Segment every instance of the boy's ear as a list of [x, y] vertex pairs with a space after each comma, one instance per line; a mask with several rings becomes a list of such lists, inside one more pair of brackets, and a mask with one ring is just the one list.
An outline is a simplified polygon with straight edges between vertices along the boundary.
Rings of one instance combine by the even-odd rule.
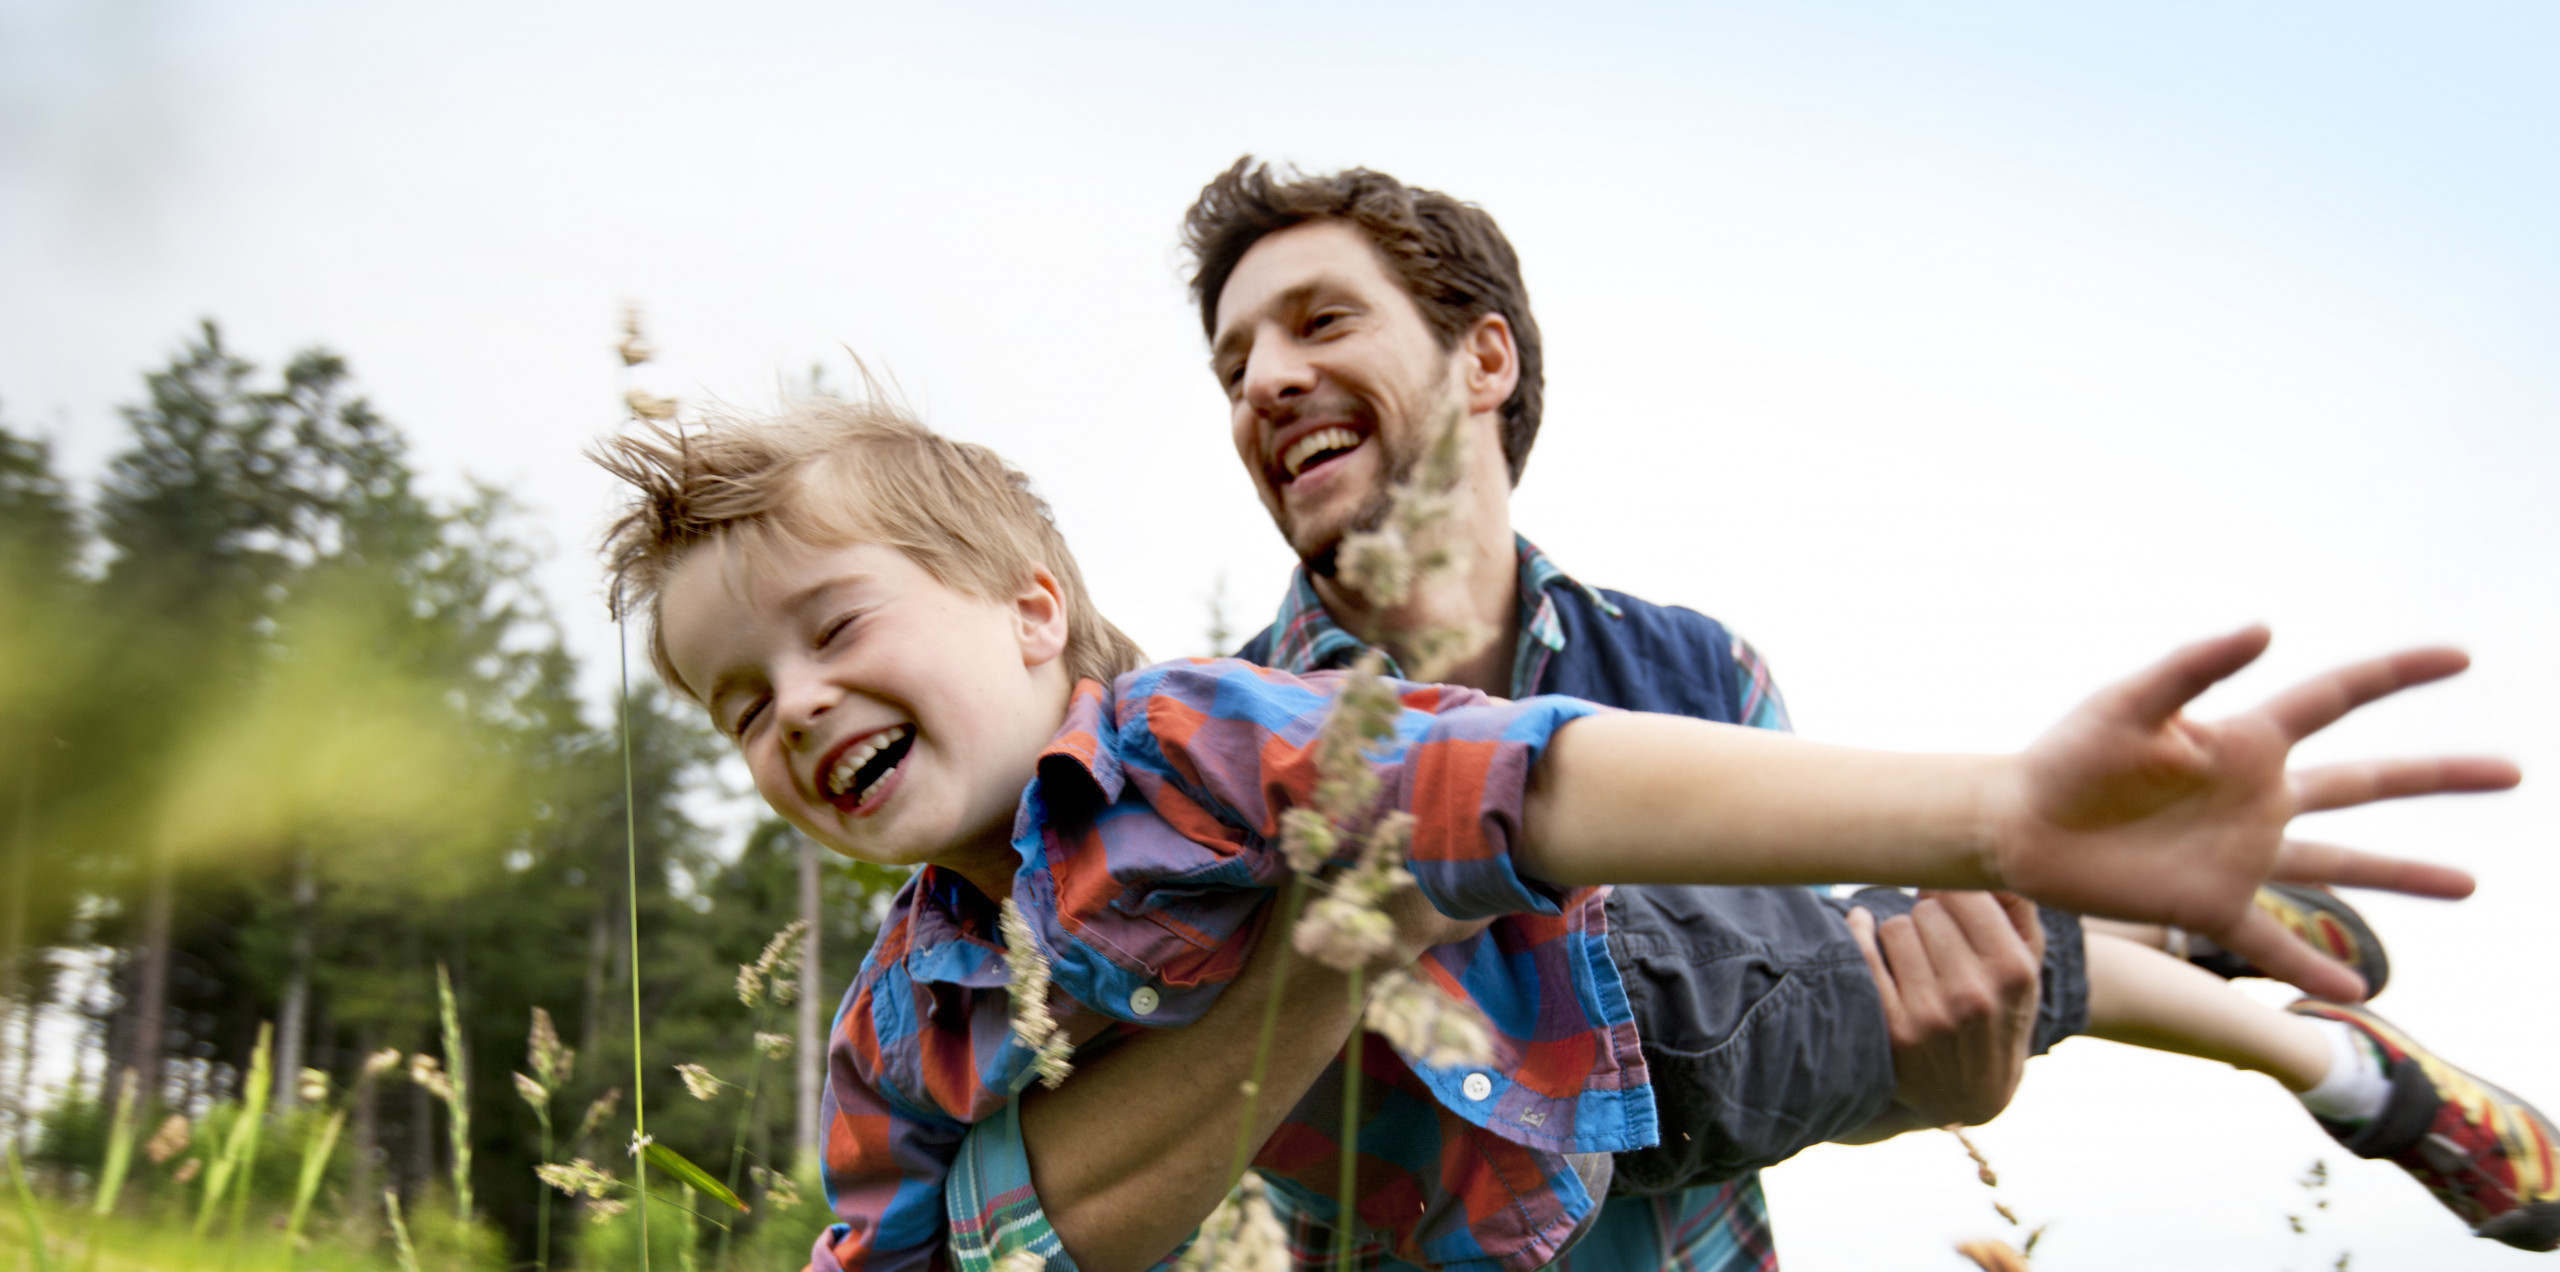
[[1062, 588], [1052, 573], [1044, 567], [1034, 566], [1030, 577], [1012, 600], [1016, 611], [1017, 633], [1026, 667], [1036, 667], [1055, 661], [1063, 655], [1068, 637], [1068, 616]]

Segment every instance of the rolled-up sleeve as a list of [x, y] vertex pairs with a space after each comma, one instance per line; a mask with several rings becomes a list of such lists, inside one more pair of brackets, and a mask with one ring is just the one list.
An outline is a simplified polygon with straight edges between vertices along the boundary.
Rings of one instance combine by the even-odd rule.
[[[1223, 660], [1158, 666], [1124, 677], [1117, 687], [1116, 720], [1121, 763], [1155, 809], [1196, 841], [1216, 839], [1191, 828], [1222, 822], [1255, 880], [1286, 877], [1276, 857], [1282, 814], [1313, 805], [1323, 778], [1318, 762], [1319, 736], [1348, 673], [1320, 672], [1304, 676]], [[1460, 687], [1387, 681], [1398, 705], [1392, 735], [1364, 752], [1381, 791], [1375, 814], [1401, 810], [1416, 819], [1406, 865], [1437, 909], [1458, 918], [1557, 913], [1562, 892], [1521, 878], [1511, 866], [1528, 778], [1556, 731], [1567, 722], [1607, 709], [1563, 696], [1506, 701]], [[1115, 879], [1125, 887], [1158, 881], [1125, 877]], [[1177, 875], [1161, 881], [1179, 886], [1193, 882]]]

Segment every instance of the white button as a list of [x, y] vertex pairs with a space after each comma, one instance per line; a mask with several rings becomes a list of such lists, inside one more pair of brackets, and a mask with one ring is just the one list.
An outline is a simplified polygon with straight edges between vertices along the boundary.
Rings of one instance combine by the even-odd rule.
[[1128, 1005], [1133, 1015], [1144, 1016], [1152, 1014], [1160, 1004], [1160, 997], [1157, 991], [1149, 986], [1141, 986], [1130, 995]]
[[1462, 1081], [1462, 1092], [1469, 1101], [1481, 1101], [1489, 1097], [1492, 1092], [1492, 1083], [1489, 1077], [1482, 1073], [1471, 1073]]

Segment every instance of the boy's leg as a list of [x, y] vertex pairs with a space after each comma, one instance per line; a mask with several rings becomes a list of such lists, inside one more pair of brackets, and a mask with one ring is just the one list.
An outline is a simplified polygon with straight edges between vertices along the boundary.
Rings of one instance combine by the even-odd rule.
[[2560, 1133], [2532, 1106], [2446, 1063], [2362, 1007], [2302, 1000], [2285, 1012], [2266, 1007], [2232, 991], [2206, 971], [2133, 943], [2091, 933], [2088, 944], [2090, 1034], [2118, 1042], [2212, 1059], [2277, 1078], [2350, 1152], [2389, 1160], [2407, 1170], [2479, 1234], [2533, 1251], [2560, 1248]]
[[[1878, 987], [1842, 916], [1852, 903], [1902, 913], [1912, 898], [1884, 889], [1840, 902], [1805, 889], [1624, 886], [1614, 889], [1608, 906], [1609, 948], [1627, 990], [1656, 1098], [1663, 1142], [1651, 1148], [1616, 1155], [1613, 1193], [1647, 1194], [1729, 1180], [1870, 1125], [1892, 1105], [1897, 1081]], [[2079, 1028], [2086, 1002], [2077, 925], [2068, 915], [2047, 914], [2046, 991], [2036, 1031], [2038, 1051]]]
[[2153, 949], [2092, 931], [2086, 936], [2089, 1035], [2134, 1046], [2209, 1059], [2273, 1077], [2296, 1094], [2315, 1088], [2330, 1072], [2333, 1057], [2329, 1038], [2308, 1020], [2270, 1009], [2228, 989], [2212, 974]]

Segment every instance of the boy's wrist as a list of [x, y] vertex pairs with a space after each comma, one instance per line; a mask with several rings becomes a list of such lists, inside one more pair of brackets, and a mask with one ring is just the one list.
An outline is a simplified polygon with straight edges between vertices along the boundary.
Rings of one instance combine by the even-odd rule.
[[2020, 754], [1987, 757], [1983, 773], [1974, 786], [1974, 806], [1965, 821], [1967, 828], [1963, 856], [1970, 861], [1974, 879], [1963, 887], [1984, 891], [2015, 891], [2020, 874], [2018, 854], [2029, 849], [2026, 758]]

